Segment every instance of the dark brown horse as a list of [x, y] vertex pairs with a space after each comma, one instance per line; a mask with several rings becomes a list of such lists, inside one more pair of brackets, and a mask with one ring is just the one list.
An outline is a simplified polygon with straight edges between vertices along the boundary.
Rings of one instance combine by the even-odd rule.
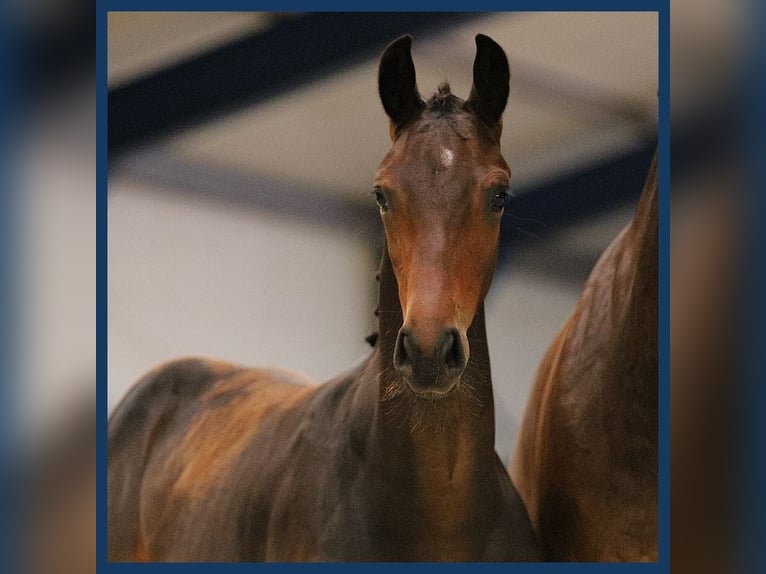
[[657, 472], [657, 391], [658, 215], [657, 158], [655, 154], [634, 219], [609, 246], [592, 271], [581, 298], [544, 357], [524, 416], [510, 472], [527, 506], [546, 559], [558, 561], [657, 561]]
[[174, 362], [146, 375], [117, 408], [109, 423], [108, 557], [115, 561], [290, 561], [383, 560], [414, 561], [536, 560], [540, 552], [525, 509], [494, 449], [494, 412], [483, 303], [492, 279], [510, 171], [500, 152], [501, 117], [509, 91], [509, 67], [503, 50], [487, 36], [478, 35], [471, 96], [465, 102], [451, 94], [446, 83], [426, 103], [418, 94], [409, 35], [392, 43], [383, 54], [379, 70], [379, 93], [390, 122], [392, 145], [376, 173], [374, 191], [387, 236], [379, 276], [379, 336], [371, 356], [355, 369], [320, 386], [306, 386], [287, 373], [198, 360]]

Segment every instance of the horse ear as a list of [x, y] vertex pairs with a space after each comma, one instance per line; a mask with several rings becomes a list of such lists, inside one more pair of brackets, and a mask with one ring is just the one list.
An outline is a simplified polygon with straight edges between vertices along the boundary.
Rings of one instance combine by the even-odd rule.
[[499, 124], [508, 99], [509, 91], [510, 71], [508, 61], [504, 51], [495, 41], [483, 34], [477, 34], [475, 39], [477, 50], [473, 66], [473, 85], [468, 99], [465, 105], [472, 110], [489, 126], [495, 126]]
[[396, 128], [402, 126], [414, 117], [416, 113], [422, 109], [423, 103], [417, 89], [415, 69], [411, 54], [412, 37], [406, 34], [389, 44], [382, 55], [379, 67], [378, 82], [379, 94], [385, 111]]

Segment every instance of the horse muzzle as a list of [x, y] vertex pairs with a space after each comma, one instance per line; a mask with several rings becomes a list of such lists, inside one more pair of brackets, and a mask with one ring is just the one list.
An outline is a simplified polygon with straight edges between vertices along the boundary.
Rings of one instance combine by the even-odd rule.
[[422, 339], [411, 329], [405, 326], [399, 332], [394, 354], [394, 366], [413, 392], [423, 398], [439, 398], [447, 395], [455, 388], [467, 364], [467, 342], [456, 328], [448, 328], [441, 330], [431, 345], [424, 345]]

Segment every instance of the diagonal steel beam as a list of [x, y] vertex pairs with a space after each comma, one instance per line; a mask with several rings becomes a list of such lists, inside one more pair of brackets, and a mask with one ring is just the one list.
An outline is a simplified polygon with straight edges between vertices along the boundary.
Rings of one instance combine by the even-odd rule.
[[451, 13], [358, 12], [342, 14], [325, 12], [309, 14], [301, 17], [282, 20], [272, 28], [229, 44], [110, 91], [108, 102], [108, 140], [110, 159], [129, 148], [175, 130], [210, 118], [230, 110], [264, 101], [328, 75], [347, 65], [363, 60], [379, 53], [391, 39], [406, 33], [424, 35], [466, 22], [484, 14], [467, 12]]

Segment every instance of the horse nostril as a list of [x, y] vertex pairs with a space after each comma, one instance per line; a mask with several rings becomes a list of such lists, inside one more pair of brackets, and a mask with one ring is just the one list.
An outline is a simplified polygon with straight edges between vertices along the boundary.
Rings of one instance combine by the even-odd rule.
[[418, 344], [418, 340], [414, 333], [409, 328], [402, 328], [399, 333], [394, 350], [394, 367], [408, 375], [412, 372], [423, 380], [435, 377], [440, 373], [453, 377], [465, 368], [466, 360], [466, 353], [460, 333], [454, 328], [445, 330], [439, 335], [431, 352], [425, 354]]
[[448, 370], [462, 370], [465, 366], [465, 353], [460, 335], [456, 329], [451, 329], [444, 332], [441, 337], [440, 356], [441, 360]]
[[416, 354], [411, 334], [405, 330], [401, 330], [398, 337], [394, 357], [394, 363], [396, 367], [400, 369], [402, 368], [411, 367]]

